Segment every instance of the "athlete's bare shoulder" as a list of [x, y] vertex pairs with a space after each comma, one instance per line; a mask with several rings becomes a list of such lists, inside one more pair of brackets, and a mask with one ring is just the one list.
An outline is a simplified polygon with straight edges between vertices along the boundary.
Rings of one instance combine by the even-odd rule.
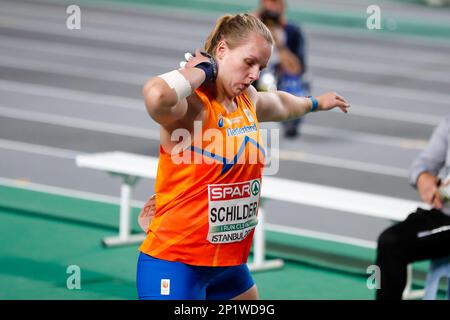
[[258, 97], [258, 93], [255, 87], [252, 86], [254, 85], [250, 85], [246, 90], [247, 94], [249, 97], [254, 107], [256, 108], [257, 101]]

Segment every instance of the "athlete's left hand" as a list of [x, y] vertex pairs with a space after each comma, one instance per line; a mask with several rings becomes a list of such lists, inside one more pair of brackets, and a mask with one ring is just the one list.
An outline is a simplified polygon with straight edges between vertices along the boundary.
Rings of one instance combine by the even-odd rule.
[[324, 111], [333, 109], [333, 108], [337, 107], [341, 109], [343, 113], [348, 113], [348, 109], [350, 106], [346, 100], [335, 92], [328, 92], [324, 94], [316, 97], [318, 101], [318, 110]]
[[156, 212], [155, 195], [152, 195], [142, 209], [138, 217], [138, 222], [140, 226], [144, 231], [145, 232], [147, 232], [150, 224]]

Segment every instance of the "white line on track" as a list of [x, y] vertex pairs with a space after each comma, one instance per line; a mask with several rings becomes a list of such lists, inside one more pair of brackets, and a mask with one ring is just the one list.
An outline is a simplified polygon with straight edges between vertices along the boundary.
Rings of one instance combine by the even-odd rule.
[[440, 52], [430, 52], [416, 51], [406, 48], [391, 48], [387, 46], [380, 47], [379, 45], [373, 44], [365, 44], [364, 46], [347, 43], [333, 43], [332, 52], [327, 46], [327, 42], [319, 38], [313, 38], [310, 45], [311, 55], [314, 56], [318, 53], [330, 56], [330, 52], [337, 56], [345, 56], [352, 57], [354, 60], [356, 55], [359, 60], [367, 59], [368, 63], [374, 59], [384, 59], [392, 64], [410, 62], [418, 65], [439, 64], [448, 67], [450, 64], [448, 54]]
[[69, 159], [75, 160], [76, 156], [80, 154], [84, 154], [83, 152], [47, 146], [29, 143], [18, 141], [4, 139], [0, 139], [0, 148], [3, 149], [21, 152], [41, 155], [60, 158]]
[[0, 90], [22, 94], [27, 94], [64, 100], [75, 101], [90, 104], [95, 104], [126, 109], [133, 110], [137, 110], [141, 111], [146, 109], [143, 100], [128, 98], [121, 96], [108, 95], [84, 91], [70, 89], [66, 89], [49, 86], [20, 82], [5, 80], [0, 79]]
[[100, 80], [143, 86], [146, 81], [151, 75], [146, 75], [126, 72], [112, 71], [98, 68], [75, 66], [70, 64], [50, 62], [39, 61], [31, 59], [17, 58], [9, 56], [0, 55], [0, 66], [41, 72], [45, 72], [62, 75], [68, 75]]
[[[201, 46], [201, 40], [197, 44], [195, 41], [183, 39], [171, 39], [163, 38], [150, 32], [146, 34], [140, 34], [117, 30], [92, 28], [90, 29], [81, 29], [76, 32], [72, 32], [63, 26], [59, 26], [56, 24], [43, 21], [19, 21], [16, 19], [6, 16], [2, 16], [0, 12], [0, 19], [3, 27], [12, 28], [17, 30], [21, 30], [35, 32], [44, 32], [47, 34], [58, 35], [70, 38], [86, 39], [132, 45], [154, 48], [155, 46], [162, 47], [173, 50], [181, 51]], [[164, 41], [164, 46], [159, 42]]]
[[[178, 28], [176, 24], [171, 24], [167, 23], [167, 18], [153, 15], [148, 17], [123, 15], [123, 13], [107, 13], [97, 10], [90, 10], [85, 8], [82, 20], [82, 25], [90, 28], [94, 27], [98, 27], [122, 29], [126, 29], [130, 32], [135, 32], [145, 34], [150, 32], [159, 33], [164, 33], [170, 35], [177, 35], [185, 38], [198, 39], [204, 39], [212, 26], [209, 22], [205, 22], [202, 26], [190, 24], [188, 28]], [[26, 4], [26, 5], [15, 3], [11, 5], [5, 4], [2, 5], [2, 13], [10, 17], [16, 17], [19, 19], [31, 19], [42, 20], [59, 24], [67, 17], [61, 13], [61, 8], [53, 7], [46, 7], [44, 11], [41, 5]], [[176, 15], [170, 18], [176, 19]]]
[[404, 99], [412, 101], [419, 101], [424, 102], [424, 110], [429, 107], [428, 104], [433, 103], [439, 103], [450, 106], [450, 94], [426, 91], [420, 91], [415, 89], [403, 88], [394, 86], [373, 84], [354, 81], [350, 81], [338, 79], [327, 79], [315, 77], [314, 84], [323, 88], [334, 88], [335, 91], [345, 91], [359, 93], [363, 93], [366, 95], [372, 95], [379, 98], [380, 96]]
[[392, 63], [389, 64], [385, 63], [364, 61], [352, 59], [353, 60], [348, 59], [324, 57], [315, 55], [310, 57], [310, 65], [313, 67], [320, 67], [340, 71], [357, 72], [367, 74], [373, 74], [381, 76], [402, 77], [411, 79], [450, 83], [450, 75], [446, 72], [436, 71], [423, 68], [413, 64], [406, 66], [397, 65]]
[[[0, 185], [8, 187], [16, 188], [38, 192], [46, 193], [73, 198], [112, 204], [120, 205], [120, 197], [114, 197], [101, 194], [71, 189], [47, 185], [27, 181], [5, 178], [0, 176]], [[144, 206], [145, 202], [143, 201], [132, 200], [130, 204], [134, 207], [141, 208]]]
[[37, 52], [62, 55], [69, 57], [77, 57], [93, 59], [100, 59], [103, 61], [107, 61], [139, 65], [143, 67], [167, 67], [175, 67], [177, 62], [176, 59], [164, 57], [164, 56], [151, 55], [116, 49], [113, 50], [96, 47], [89, 47], [81, 45], [66, 44], [41, 40], [24, 39], [19, 40], [18, 39], [0, 35], [0, 48], [3, 47], [21, 50], [26, 50], [26, 52]]
[[425, 146], [428, 140], [402, 138], [384, 135], [375, 134], [355, 131], [321, 126], [306, 124], [302, 124], [302, 130], [305, 134], [314, 135], [327, 138], [336, 138], [344, 140], [355, 141], [365, 143], [370, 143], [380, 145], [400, 148], [422, 150]]
[[279, 150], [279, 157], [281, 160], [296, 161], [339, 168], [356, 171], [373, 173], [378, 174], [406, 178], [408, 177], [409, 171], [406, 169], [390, 166], [345, 159], [341, 159], [334, 157], [320, 155], [297, 151], [287, 150]]
[[[408, 111], [390, 109], [379, 107], [364, 106], [359, 104], [351, 107], [350, 114], [355, 115], [378, 119], [392, 121], [392, 120], [410, 123], [434, 126], [438, 125], [442, 120], [444, 116], [433, 115]], [[342, 112], [339, 110], [332, 110], [335, 112]]]
[[153, 130], [133, 127], [133, 126], [122, 125], [71, 117], [31, 111], [25, 111], [7, 107], [0, 105], [0, 116], [11, 118], [24, 120], [42, 123], [62, 126], [74, 128], [94, 131], [133, 137], [138, 138], [157, 140], [159, 141], [159, 130]]
[[377, 245], [376, 242], [345, 236], [337, 235], [321, 232], [309, 230], [287, 226], [274, 224], [270, 223], [265, 223], [265, 229], [269, 231], [277, 232], [294, 235], [294, 236], [307, 237], [336, 242], [359, 246], [368, 248], [375, 249]]

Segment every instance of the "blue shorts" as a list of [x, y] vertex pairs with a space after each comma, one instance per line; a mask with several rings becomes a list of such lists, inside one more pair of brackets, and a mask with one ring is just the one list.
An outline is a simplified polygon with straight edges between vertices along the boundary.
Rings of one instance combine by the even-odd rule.
[[238, 266], [220, 267], [194, 266], [179, 262], [175, 262], [158, 259], [145, 254], [141, 252], [138, 260], [136, 281], [137, 285], [138, 297], [141, 300], [228, 300], [235, 297], [251, 288], [255, 284], [247, 266], [245, 263]]

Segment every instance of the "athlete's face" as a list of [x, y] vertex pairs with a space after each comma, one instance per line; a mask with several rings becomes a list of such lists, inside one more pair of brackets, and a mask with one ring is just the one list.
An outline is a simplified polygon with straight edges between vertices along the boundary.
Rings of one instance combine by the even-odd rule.
[[217, 53], [220, 77], [227, 95], [236, 96], [249, 87], [253, 82], [259, 78], [261, 70], [265, 68], [270, 58], [272, 50], [272, 45], [266, 41], [263, 37], [257, 34], [252, 34], [246, 42], [242, 45], [233, 49], [230, 49], [225, 45], [220, 46]]

